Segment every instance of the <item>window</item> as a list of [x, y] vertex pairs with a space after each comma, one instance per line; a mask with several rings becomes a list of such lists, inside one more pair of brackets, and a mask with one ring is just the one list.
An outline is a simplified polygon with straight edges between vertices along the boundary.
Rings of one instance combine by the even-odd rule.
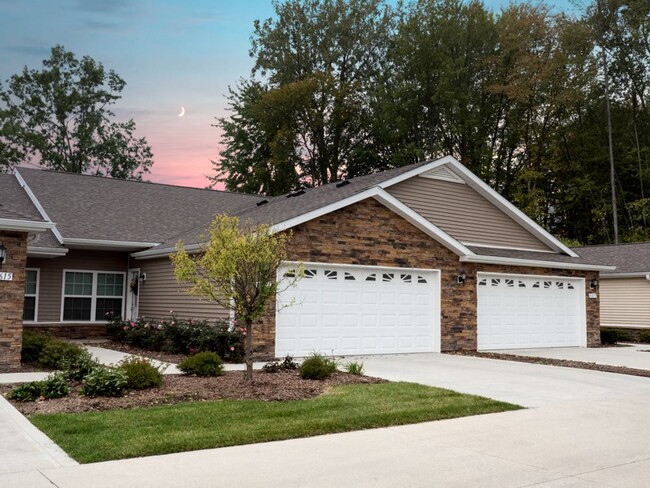
[[117, 315], [122, 315], [124, 290], [124, 273], [117, 273], [82, 271], [64, 271], [63, 305], [62, 320], [67, 321], [104, 321], [107, 313], [111, 312]]
[[25, 292], [24, 306], [23, 321], [37, 321], [38, 282], [39, 273], [38, 269], [26, 269]]

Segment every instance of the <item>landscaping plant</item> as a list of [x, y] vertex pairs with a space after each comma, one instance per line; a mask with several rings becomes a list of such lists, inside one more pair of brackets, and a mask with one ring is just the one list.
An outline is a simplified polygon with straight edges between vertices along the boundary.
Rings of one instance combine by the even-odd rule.
[[346, 363], [345, 368], [347, 373], [354, 375], [359, 375], [359, 376], [363, 375], [363, 362], [360, 363], [355, 361], [351, 361], [351, 362]]
[[304, 379], [323, 380], [330, 377], [337, 369], [337, 362], [318, 353], [314, 353], [303, 361], [299, 369], [299, 376]]
[[44, 381], [35, 381], [18, 386], [9, 392], [8, 398], [20, 401], [35, 401], [42, 397], [46, 399], [51, 399], [60, 398], [68, 395], [70, 391], [65, 375], [59, 372], [50, 374]]
[[200, 376], [220, 376], [223, 372], [223, 362], [217, 354], [212, 352], [202, 352], [189, 356], [180, 363], [178, 367], [184, 374], [188, 374]]
[[83, 385], [81, 389], [81, 393], [86, 396], [93, 397], [100, 396], [113, 397], [122, 396], [128, 381], [127, 375], [122, 371], [112, 368], [100, 366], [93, 369], [83, 380]]
[[262, 368], [262, 371], [266, 373], [275, 373], [283, 371], [290, 371], [298, 369], [299, 365], [294, 361], [292, 356], [288, 355], [281, 361], [275, 360], [267, 362]]
[[82, 349], [81, 353], [78, 356], [70, 358], [64, 358], [61, 362], [61, 366], [68, 380], [76, 381], [80, 381], [94, 369], [100, 365], [93, 357], [89, 351]]
[[160, 386], [163, 382], [162, 371], [165, 368], [156, 367], [150, 359], [140, 357], [130, 356], [121, 361], [118, 366], [118, 369], [126, 374], [127, 379], [126, 388], [131, 389], [136, 389], [141, 390]]
[[45, 345], [40, 354], [37, 362], [44, 368], [59, 369], [64, 369], [66, 364], [68, 364], [77, 360], [83, 355], [85, 351], [81, 346], [55, 339]]
[[202, 246], [200, 252], [191, 255], [186, 252], [182, 242], [177, 243], [177, 253], [171, 257], [177, 281], [186, 287], [187, 293], [218, 304], [224, 308], [233, 311], [238, 320], [244, 324], [245, 344], [246, 380], [253, 381], [253, 365], [252, 361], [253, 347], [253, 324], [265, 311], [269, 300], [273, 299], [281, 289], [292, 285], [302, 277], [302, 268], [298, 265], [295, 271], [286, 274], [281, 279], [277, 279], [277, 271], [287, 257], [287, 247], [291, 238], [291, 232], [272, 233], [269, 225], [256, 226], [250, 221], [240, 222], [238, 218], [219, 214], [210, 225], [208, 242]]
[[21, 362], [37, 362], [42, 351], [45, 346], [55, 339], [50, 335], [45, 333], [32, 331], [28, 330], [24, 330], [23, 333], [22, 341]]

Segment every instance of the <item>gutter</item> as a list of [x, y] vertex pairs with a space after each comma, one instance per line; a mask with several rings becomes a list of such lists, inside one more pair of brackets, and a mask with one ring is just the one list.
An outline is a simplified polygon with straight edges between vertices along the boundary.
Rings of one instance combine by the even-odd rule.
[[37, 233], [44, 232], [48, 230], [54, 229], [55, 225], [54, 223], [47, 221], [34, 221], [14, 219], [8, 219], [0, 218], [0, 230], [24, 232], [32, 232]]
[[604, 273], [600, 275], [601, 278], [606, 279], [630, 278], [644, 278], [650, 281], [650, 273], [645, 271], [641, 272], [617, 273]]
[[63, 257], [68, 253], [68, 249], [64, 248], [53, 248], [30, 246], [28, 244], [27, 253], [28, 257], [43, 258], [48, 258]]
[[69, 247], [97, 249], [115, 249], [126, 250], [136, 248], [150, 248], [158, 245], [161, 243], [150, 242], [128, 241], [120, 241], [96, 239], [70, 238], [63, 238], [63, 244]]
[[524, 259], [474, 255], [475, 256], [461, 256], [458, 261], [463, 262], [489, 264], [495, 264], [515, 266], [524, 266], [548, 268], [553, 268], [590, 271], [613, 271], [617, 268], [613, 266], [595, 265], [589, 264], [548, 261]]
[[[131, 256], [135, 259], [140, 260], [153, 259], [162, 257], [166, 257], [176, 252], [176, 247], [165, 247], [167, 248], [155, 249], [151, 249], [132, 253]], [[185, 251], [189, 253], [198, 252], [201, 248], [203, 244], [193, 244], [184, 246]]]

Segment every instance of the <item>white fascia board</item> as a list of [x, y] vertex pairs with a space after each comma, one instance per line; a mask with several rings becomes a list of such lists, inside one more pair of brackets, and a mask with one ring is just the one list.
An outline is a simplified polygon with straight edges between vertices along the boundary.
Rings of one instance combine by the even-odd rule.
[[[20, 174], [17, 168], [14, 173], [15, 176], [21, 186], [25, 191], [33, 204], [39, 212], [44, 220], [51, 222], [50, 218], [41, 204], [29, 186]], [[60, 244], [63, 244], [63, 238], [61, 234], [55, 224], [51, 229], [56, 238]]]
[[490, 249], [495, 249], [512, 250], [532, 252], [541, 253], [553, 254], [557, 254], [557, 251], [549, 250], [544, 250], [529, 248], [509, 246], [499, 245], [483, 244], [471, 243], [463, 240], [462, 244], [466, 246]]
[[51, 222], [33, 221], [14, 219], [10, 219], [0, 218], [0, 230], [38, 233], [53, 229], [55, 225]]
[[64, 256], [68, 253], [68, 249], [60, 248], [50, 248], [44, 247], [28, 246], [27, 251], [27, 256], [37, 258], [49, 258], [60, 257]]
[[120, 241], [96, 239], [74, 238], [63, 238], [63, 244], [69, 247], [96, 249], [123, 249], [125, 250], [137, 248], [150, 248], [158, 245], [161, 243], [150, 242], [128, 241]]
[[618, 273], [605, 273], [600, 275], [600, 278], [605, 279], [631, 278], [642, 278], [650, 280], [650, 270], [645, 272], [640, 272]]
[[576, 253], [557, 239], [535, 222], [523, 212], [516, 207], [474, 174], [462, 164], [453, 158], [446, 162], [462, 175], [468, 184], [488, 200], [499, 208], [543, 242], [552, 248], [563, 252], [572, 257], [580, 257]]
[[271, 227], [271, 232], [274, 233], [283, 231], [353, 204], [368, 198], [374, 198], [387, 207], [445, 246], [459, 255], [473, 255], [473, 253], [459, 242], [450, 236], [378, 186], [369, 189], [344, 199], [280, 223], [276, 224]]
[[616, 268], [612, 266], [597, 265], [577, 263], [571, 263], [552, 261], [548, 261], [524, 259], [495, 256], [474, 255], [472, 256], [461, 256], [459, 259], [460, 262], [464, 262], [486, 264], [493, 264], [513, 266], [520, 266], [565, 269], [591, 271], [612, 271]]
[[[162, 257], [166, 257], [176, 252], [176, 247], [167, 247], [165, 248], [155, 249], [151, 249], [132, 253], [131, 255], [134, 259], [139, 260], [154, 259]], [[193, 244], [191, 245], [184, 246], [185, 251], [189, 254], [195, 253], [201, 249], [202, 244]]]

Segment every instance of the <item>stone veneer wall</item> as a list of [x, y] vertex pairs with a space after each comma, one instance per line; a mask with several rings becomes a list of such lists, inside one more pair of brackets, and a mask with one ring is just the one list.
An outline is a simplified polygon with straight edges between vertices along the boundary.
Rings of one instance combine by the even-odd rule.
[[[476, 271], [528, 274], [550, 275], [586, 278], [588, 294], [588, 282], [598, 274], [554, 269], [460, 263], [457, 255], [375, 200], [368, 199], [305, 223], [293, 229], [293, 238], [290, 246], [288, 259], [294, 261], [439, 269], [441, 273], [441, 351], [476, 350], [477, 345], [476, 308]], [[256, 326], [254, 340], [256, 354], [259, 359], [274, 356], [275, 338], [275, 303], [274, 300]], [[599, 345], [599, 311], [598, 300], [587, 299], [588, 346]], [[465, 270], [468, 279], [463, 285], [456, 283], [457, 275], [461, 269]]]
[[27, 233], [17, 233], [0, 231], [0, 241], [6, 248], [6, 260], [0, 267], [0, 271], [13, 273], [13, 281], [0, 281], [0, 371], [8, 371], [20, 368], [20, 358], [22, 346], [23, 316], [26, 259], [27, 247]]

